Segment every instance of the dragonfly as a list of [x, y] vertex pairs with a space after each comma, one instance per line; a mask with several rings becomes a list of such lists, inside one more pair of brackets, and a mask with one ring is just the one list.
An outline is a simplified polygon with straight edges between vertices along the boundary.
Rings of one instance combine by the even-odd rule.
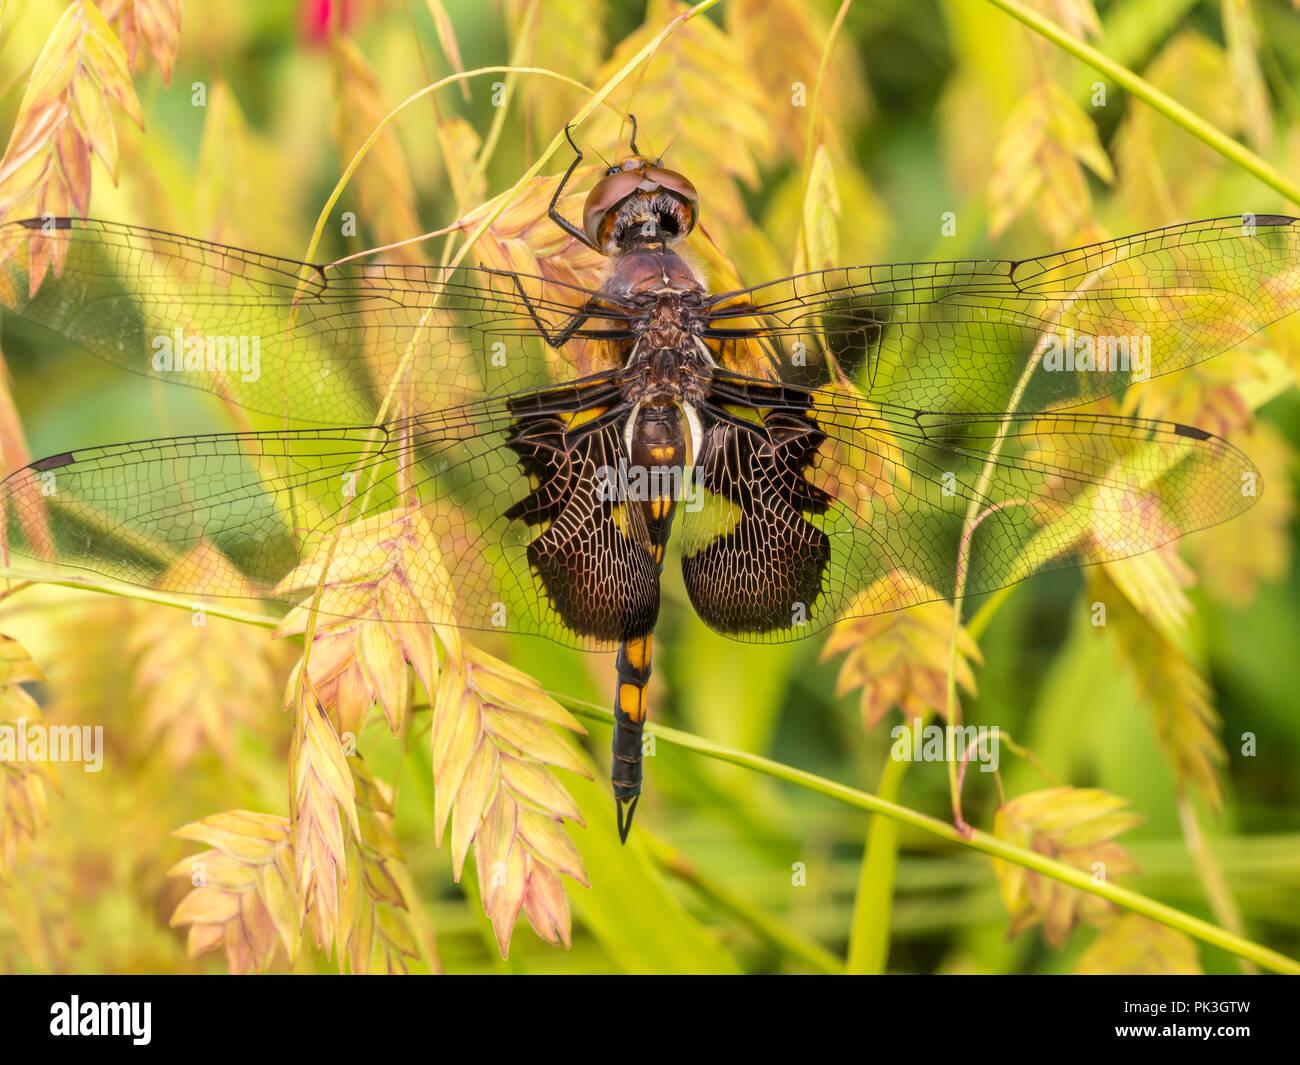
[[[647, 684], [669, 546], [693, 611], [713, 630], [739, 640], [773, 642], [809, 637], [841, 619], [994, 591], [1042, 571], [1124, 559], [1242, 514], [1258, 496], [1258, 471], [1239, 449], [1198, 426], [1119, 415], [1112, 396], [1235, 347], [1300, 306], [1300, 220], [1257, 213], [1195, 221], [1033, 258], [885, 264], [810, 271], [736, 290], [711, 293], [681, 247], [698, 223], [702, 197], [688, 178], [638, 151], [634, 126], [628, 155], [598, 177], [577, 224], [558, 205], [584, 155], [577, 145], [547, 212], [565, 234], [609, 262], [603, 281], [589, 288], [545, 272], [346, 261], [311, 264], [150, 229], [72, 217], [44, 217], [0, 226], [0, 304], [111, 363], [153, 378], [214, 393], [258, 419], [244, 430], [90, 446], [45, 457], [9, 474], [0, 486], [9, 553], [203, 599], [251, 598], [352, 616], [537, 635], [581, 649], [617, 651], [611, 778], [620, 837], [626, 840], [641, 791]], [[399, 553], [385, 530], [398, 518], [418, 518], [416, 550]], [[327, 572], [344, 576], [345, 594], [314, 596]]]

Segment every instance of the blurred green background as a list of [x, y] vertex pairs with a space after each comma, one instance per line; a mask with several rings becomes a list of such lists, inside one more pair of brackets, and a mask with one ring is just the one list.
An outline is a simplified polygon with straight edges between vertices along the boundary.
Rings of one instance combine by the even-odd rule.
[[[1191, 573], [1172, 582], [1190, 601], [1175, 659], [1153, 664], [1126, 660], [1118, 635], [1091, 626], [1084, 574], [1049, 574], [1019, 585], [984, 615], [975, 695], [962, 697], [966, 721], [1005, 728], [1037, 761], [1003, 750], [999, 785], [1008, 797], [1058, 784], [1100, 788], [1126, 800], [1143, 821], [1119, 839], [1138, 867], [1123, 884], [1222, 925], [1211, 898], [1220, 875], [1246, 937], [1293, 957], [1300, 953], [1300, 714], [1294, 672], [1300, 633], [1300, 576], [1295, 565], [1300, 332], [1293, 323], [1175, 383], [1155, 382], [1142, 413], [1204, 424], [1235, 439], [1264, 468], [1267, 499], [1236, 524], [1180, 543]], [[986, 2], [874, 0], [849, 7], [823, 90], [823, 123], [813, 139], [832, 158], [838, 202], [833, 224], [840, 263], [1028, 255], [1197, 217], [1298, 208]], [[395, 833], [443, 968], [450, 972], [806, 971], [849, 950], [854, 909], [870, 817], [810, 791], [658, 742], [631, 845], [618, 847], [606, 783], [560, 774], [589, 822], [573, 830], [593, 885], [571, 888], [573, 948], [556, 950], [519, 923], [508, 962], [499, 956], [469, 873], [459, 887], [434, 839], [429, 755], [418, 716], [404, 747], [374, 718], [361, 739], [372, 771], [397, 786]], [[233, 754], [166, 746], [185, 716], [148, 717], [149, 684], [133, 672], [130, 603], [42, 588], [4, 602], [0, 631], [19, 638], [50, 677], [42, 692], [50, 719], [106, 723], [110, 770], [95, 776], [64, 767], [44, 825], [0, 889], [0, 961], [7, 971], [222, 971], [219, 952], [187, 960], [183, 935], [166, 924], [184, 888], [162, 875], [193, 848], [168, 833], [211, 812], [240, 808], [285, 814], [289, 718], [273, 698], [228, 722]], [[420, 2], [186, 4], [171, 84], [146, 60], [135, 76], [145, 129], [119, 117], [119, 183], [96, 164], [90, 214], [301, 257], [317, 214], [354, 149], [388, 108], [453, 67], [431, 4]], [[679, 32], [613, 98], [641, 117], [643, 138], [700, 186], [707, 232], [747, 284], [790, 272], [798, 260], [809, 109], [791, 106], [792, 83], [813, 84], [838, 4], [723, 2]], [[774, 647], [739, 645], [711, 633], [691, 614], [678, 578], [670, 577], [656, 647], [652, 719], [870, 792], [878, 788], [898, 710], [866, 729], [855, 692], [836, 696], [838, 660], [820, 661], [821, 639]], [[1056, 1], [1040, 8], [1294, 176], [1300, 175], [1300, 16], [1286, 0]], [[519, 77], [481, 186], [465, 167], [498, 116], [490, 74], [421, 102], [401, 117], [389, 154], [365, 166], [335, 211], [357, 210], [363, 231], [349, 241], [330, 219], [320, 259], [442, 227], [515, 182], [586, 96], [549, 78]], [[1099, 933], [1084, 924], [1054, 948], [1035, 927], [1015, 937], [989, 860], [904, 827], [892, 911], [882, 910], [888, 972], [1072, 972]], [[107, 367], [34, 328], [6, 317], [2, 343], [31, 456], [139, 437], [229, 428], [229, 414], [211, 397], [158, 386]], [[597, 87], [680, 7], [618, 0], [536, 4], [446, 2], [464, 69], [511, 62], [547, 66]], [[515, 637], [484, 645], [558, 694], [607, 706], [613, 694], [612, 660]], [[33, 64], [64, 3], [6, 4], [0, 60], [0, 123], [10, 128]], [[903, 774], [897, 801], [946, 819], [950, 812], [946, 768], [926, 762]], [[966, 820], [991, 830], [1000, 795], [989, 774], [971, 773], [964, 792]], [[1220, 744], [1221, 806], [1179, 757], [1212, 765]], [[613, 154], [618, 130], [605, 119], [585, 126], [580, 139]], [[1231, 955], [1200, 944], [1193, 955], [1204, 971], [1238, 971]], [[587, 721], [595, 766], [607, 765], [608, 726]], [[365, 63], [364, 76], [330, 45], [330, 21]], [[333, 971], [327, 952], [306, 949], [295, 969]], [[1205, 713], [1195, 709], [1190, 676], [1206, 679]], [[561, 150], [544, 171], [557, 174], [569, 160]], [[212, 100], [225, 95], [218, 131]]]

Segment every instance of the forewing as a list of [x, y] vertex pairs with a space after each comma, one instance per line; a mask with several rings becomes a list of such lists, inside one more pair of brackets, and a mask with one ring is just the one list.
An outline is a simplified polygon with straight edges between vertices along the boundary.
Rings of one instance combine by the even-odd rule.
[[0, 225], [0, 305], [63, 335], [102, 359], [147, 376], [216, 393], [241, 406], [302, 423], [350, 425], [425, 412], [573, 378], [572, 365], [595, 371], [617, 365], [618, 338], [627, 335], [625, 311], [603, 298], [600, 317], [587, 318], [573, 334], [562, 360], [547, 357], [542, 335], [556, 336], [595, 293], [541, 277], [480, 269], [364, 263], [308, 264], [158, 231], [91, 220], [52, 218]]
[[1282, 215], [1246, 215], [1189, 223], [1036, 258], [1016, 261], [963, 261], [866, 266], [809, 273], [717, 297], [709, 311], [706, 338], [731, 370], [752, 375], [767, 352], [776, 356], [775, 376], [804, 385], [835, 380], [834, 368], [873, 400], [921, 410], [1028, 412], [1077, 405], [1121, 391], [1133, 383], [1190, 366], [1237, 345], [1263, 327], [1300, 309], [1300, 221]]
[[1174, 423], [1086, 414], [1011, 415], [922, 413], [868, 400], [840, 389], [814, 390], [754, 382], [714, 388], [728, 418], [709, 425], [696, 478], [700, 495], [682, 507], [683, 572], [692, 604], [710, 626], [742, 640], [776, 641], [806, 637], [835, 621], [941, 598], [988, 593], [1041, 571], [1112, 561], [1154, 549], [1190, 532], [1230, 519], [1250, 507], [1260, 489], [1257, 471], [1245, 455], [1218, 437]]

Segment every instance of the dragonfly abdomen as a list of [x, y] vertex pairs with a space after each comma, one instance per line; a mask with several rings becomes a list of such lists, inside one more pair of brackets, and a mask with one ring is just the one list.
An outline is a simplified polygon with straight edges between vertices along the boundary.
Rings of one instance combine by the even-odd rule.
[[625, 841], [630, 830], [642, 783], [643, 735], [646, 715], [645, 690], [651, 674], [652, 634], [624, 641], [620, 646], [617, 658], [617, 692], [615, 701], [612, 752], [611, 781], [615, 796], [620, 838]]
[[626, 482], [628, 500], [642, 509], [651, 553], [661, 569], [665, 550], [677, 504], [688, 489], [689, 464], [687, 438], [687, 417], [681, 406], [673, 402], [639, 404], [630, 419], [627, 431], [627, 447], [629, 459]]
[[[636, 406], [627, 426], [628, 469], [624, 485], [629, 505], [641, 507], [649, 550], [660, 570], [677, 505], [689, 488], [691, 423], [686, 409], [674, 402], [644, 402]], [[626, 840], [642, 781], [642, 744], [646, 713], [645, 690], [650, 677], [652, 636], [648, 634], [623, 640], [617, 658], [618, 684], [614, 712], [615, 721], [611, 778], [616, 798], [620, 836]]]

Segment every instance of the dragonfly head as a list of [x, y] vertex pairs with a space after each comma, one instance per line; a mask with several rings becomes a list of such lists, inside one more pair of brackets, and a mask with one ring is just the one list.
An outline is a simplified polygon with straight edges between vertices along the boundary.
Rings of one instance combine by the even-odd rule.
[[660, 160], [650, 160], [635, 153], [610, 168], [588, 195], [583, 214], [584, 231], [605, 254], [614, 255], [632, 248], [650, 245], [669, 245], [681, 240], [694, 228], [698, 214], [698, 194], [692, 183], [680, 173], [663, 167]]

